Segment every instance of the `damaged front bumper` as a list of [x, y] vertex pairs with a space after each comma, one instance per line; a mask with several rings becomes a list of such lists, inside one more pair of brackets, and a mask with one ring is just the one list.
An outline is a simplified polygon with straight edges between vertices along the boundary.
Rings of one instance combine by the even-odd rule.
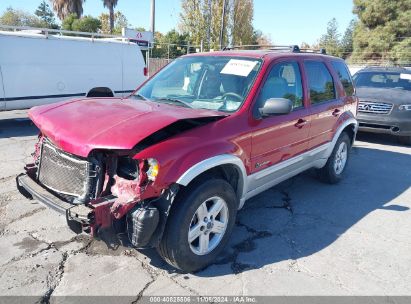
[[116, 197], [111, 196], [94, 201], [92, 205], [87, 205], [82, 204], [78, 205], [69, 203], [52, 194], [47, 190], [26, 174], [20, 174], [16, 180], [18, 189], [24, 196], [35, 199], [44, 205], [60, 213], [65, 215], [69, 226], [74, 232], [79, 233], [84, 231], [94, 235], [99, 227], [105, 228], [106, 227], [111, 226], [111, 216], [104, 216], [105, 212], [100, 209], [105, 209], [109, 211], [110, 207], [115, 201]]
[[[35, 199], [44, 205], [66, 216], [68, 226], [76, 233], [80, 233], [84, 232], [89, 233], [93, 236], [97, 235], [99, 229], [112, 227], [113, 221], [118, 219], [113, 216], [111, 208], [118, 198], [112, 195], [96, 199], [88, 204], [71, 204], [61, 199], [43, 187], [27, 174], [20, 174], [16, 179], [17, 187], [20, 192], [26, 197]], [[147, 248], [156, 247], [160, 241], [164, 230], [171, 204], [179, 187], [172, 187], [165, 191], [162, 196], [151, 200], [136, 203], [134, 208], [128, 212], [124, 219], [126, 223], [124, 227], [131, 243], [138, 248]]]

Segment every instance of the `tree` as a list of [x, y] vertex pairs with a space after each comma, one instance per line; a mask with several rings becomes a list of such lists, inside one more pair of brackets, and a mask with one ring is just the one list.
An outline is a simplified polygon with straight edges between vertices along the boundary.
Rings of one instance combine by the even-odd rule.
[[[192, 43], [199, 45], [203, 42], [206, 47], [215, 49], [219, 47], [219, 41], [221, 26], [223, 6], [224, 0], [182, 0], [182, 9], [180, 25], [182, 32], [190, 33], [190, 38]], [[226, 4], [224, 20], [225, 26], [223, 34], [223, 45], [234, 44], [249, 44], [255, 40], [254, 29], [252, 25], [253, 15], [253, 0], [227, 0]]]
[[182, 0], [182, 6], [181, 21], [180, 26], [181, 30], [185, 32], [189, 32], [192, 43], [196, 44], [200, 44], [202, 40], [207, 42], [207, 45], [210, 49], [212, 44], [211, 31], [211, 27], [206, 25], [212, 22], [206, 22], [212, 18], [211, 7], [211, 0]]
[[398, 0], [394, 1], [384, 0], [354, 0], [354, 7], [353, 12], [357, 15], [359, 20], [357, 25], [354, 30], [353, 39], [353, 53], [352, 60], [359, 62], [375, 61], [379, 62], [383, 61], [395, 63], [411, 63], [411, 50], [410, 46], [411, 28], [411, 0]]
[[101, 23], [99, 19], [94, 18], [91, 16], [86, 16], [79, 19], [76, 14], [71, 14], [65, 18], [62, 23], [62, 29], [64, 30], [73, 31], [86, 32], [90, 32], [94, 33], [98, 32], [101, 27]]
[[114, 8], [117, 6], [118, 0], [103, 0], [103, 5], [109, 9], [110, 30], [110, 33], [113, 33], [114, 27], [114, 18], [115, 20], [114, 12]]
[[39, 17], [47, 26], [49, 28], [57, 29], [59, 27], [56, 23], [54, 14], [49, 5], [45, 0], [43, 0], [38, 7], [35, 12], [35, 15]]
[[187, 46], [189, 38], [189, 34], [180, 34], [177, 30], [173, 29], [168, 32], [164, 35], [156, 31], [155, 39], [156, 43], [155, 47], [152, 51], [152, 57], [159, 58], [176, 58], [183, 55], [187, 53]]
[[20, 10], [16, 10], [10, 7], [6, 9], [6, 10], [0, 17], [0, 24], [14, 26], [19, 26], [42, 27], [46, 27], [47, 25], [41, 20], [36, 16], [27, 12]]
[[319, 45], [320, 48], [325, 48], [328, 54], [335, 56], [341, 57], [343, 52], [342, 51], [340, 43], [340, 36], [341, 36], [338, 31], [338, 25], [337, 20], [334, 18], [328, 22], [327, 28], [327, 32], [320, 38]]
[[345, 59], [349, 57], [353, 51], [353, 35], [356, 25], [357, 25], [357, 21], [353, 19], [350, 23], [345, 32], [343, 37], [342, 37], [340, 45], [342, 54], [342, 57]]
[[255, 43], [254, 29], [252, 24], [253, 20], [253, 16], [254, 10], [253, 0], [233, 0], [233, 4], [232, 11], [230, 15], [230, 25], [229, 29], [230, 31], [231, 43], [233, 46], [240, 45], [249, 45]]
[[77, 18], [80, 18], [83, 12], [83, 4], [85, 0], [49, 0], [53, 3], [53, 8], [60, 20], [64, 20], [65, 18], [71, 14], [75, 14]]
[[265, 35], [259, 30], [255, 30], [253, 34], [253, 39], [251, 44], [261, 46], [262, 48], [266, 48], [268, 46], [273, 44], [271, 39], [269, 36]]
[[101, 29], [102, 33], [109, 34], [111, 33], [120, 35], [122, 32], [122, 28], [128, 26], [128, 21], [125, 15], [123, 15], [120, 11], [116, 11], [114, 15], [114, 27], [112, 31], [111, 32], [110, 25], [110, 19], [109, 14], [102, 13], [99, 17], [99, 19], [101, 23]]

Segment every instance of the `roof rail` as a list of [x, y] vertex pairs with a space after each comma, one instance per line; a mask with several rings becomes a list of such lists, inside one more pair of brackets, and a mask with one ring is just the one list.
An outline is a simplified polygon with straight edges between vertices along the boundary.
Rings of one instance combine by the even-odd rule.
[[326, 55], [327, 53], [325, 48], [316, 49], [308, 48], [302, 48], [301, 47], [300, 52], [311, 53], [317, 53], [321, 54]]
[[29, 32], [43, 35], [47, 37], [51, 34], [59, 34], [63, 36], [64, 36], [64, 34], [83, 36], [91, 38], [120, 38], [128, 40], [129, 38], [121, 36], [122, 35], [112, 35], [97, 33], [86, 32], [72, 31], [57, 29], [39, 28], [23, 26], [17, 26], [1, 25], [0, 23], [0, 30], [3, 30], [15, 32]]
[[251, 48], [255, 48], [264, 49], [272, 51], [287, 51], [295, 53], [302, 53], [300, 52], [309, 53], [313, 53], [326, 54], [326, 50], [323, 48], [319, 49], [301, 48], [297, 45], [238, 45], [240, 46], [235, 46], [225, 47], [222, 49], [223, 51], [239, 49], [244, 49], [246, 50]]
[[300, 48], [296, 45], [238, 45], [236, 46], [227, 46], [222, 49], [223, 51], [239, 49], [250, 50], [248, 49], [254, 48], [270, 50], [277, 51], [285, 51], [298, 52]]

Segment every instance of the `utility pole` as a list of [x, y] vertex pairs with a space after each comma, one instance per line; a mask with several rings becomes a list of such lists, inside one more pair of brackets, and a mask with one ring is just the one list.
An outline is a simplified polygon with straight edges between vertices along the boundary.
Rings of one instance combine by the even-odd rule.
[[150, 30], [153, 34], [153, 38], [154, 37], [155, 31], [155, 0], [151, 0], [151, 25]]
[[208, 0], [208, 6], [207, 23], [207, 42], [209, 50], [211, 49], [211, 33], [212, 15], [212, 10], [211, 1], [213, 0]]
[[223, 40], [224, 36], [225, 20], [226, 0], [223, 0], [222, 17], [221, 23], [220, 36], [220, 50], [224, 49], [223, 48]]

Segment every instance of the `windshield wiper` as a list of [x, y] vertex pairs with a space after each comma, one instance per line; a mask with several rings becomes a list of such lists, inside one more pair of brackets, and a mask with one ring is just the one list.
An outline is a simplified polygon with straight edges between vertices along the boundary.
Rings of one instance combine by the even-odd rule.
[[178, 103], [182, 104], [187, 107], [190, 108], [194, 108], [189, 103], [179, 99], [173, 98], [157, 98], [159, 99], [155, 99], [155, 101], [168, 101], [174, 103]]
[[149, 99], [144, 96], [140, 94], [134, 94], [133, 96], [144, 100], [147, 101], [149, 101]]

